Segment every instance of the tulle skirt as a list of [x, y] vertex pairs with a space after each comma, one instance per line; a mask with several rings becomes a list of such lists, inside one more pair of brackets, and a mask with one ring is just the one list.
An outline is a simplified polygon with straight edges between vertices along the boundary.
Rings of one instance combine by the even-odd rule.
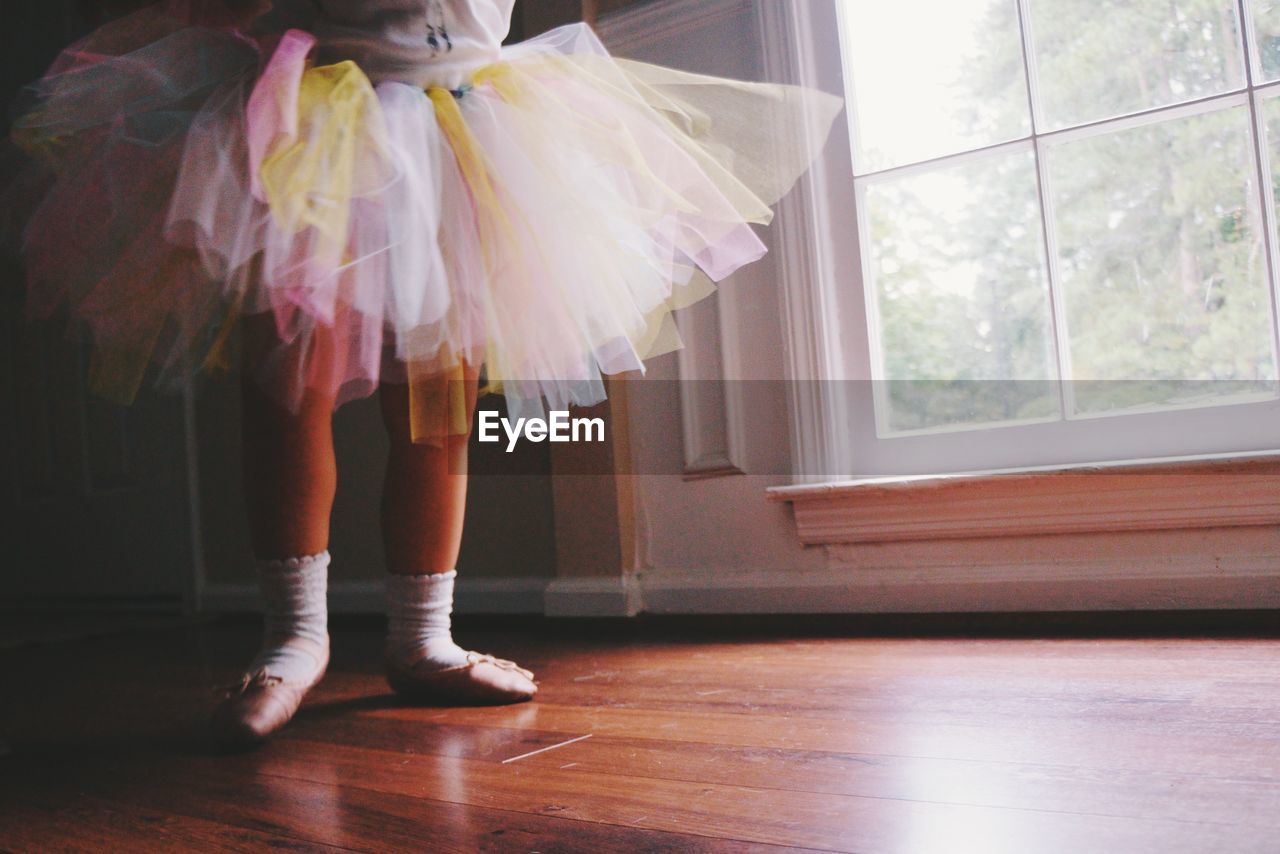
[[[264, 38], [233, 25], [183, 20], [151, 10], [105, 28], [69, 49], [31, 92], [12, 139], [40, 166], [9, 187], [6, 203], [21, 210], [21, 248], [28, 271], [28, 316], [40, 317], [63, 310], [92, 337], [91, 388], [120, 404], [131, 402], [151, 368], [161, 385], [176, 385], [237, 362], [291, 409], [311, 390], [332, 396], [336, 405], [373, 392], [383, 382], [409, 383], [413, 440], [435, 443], [471, 428], [459, 381], [465, 365], [483, 365], [482, 393], [502, 393], [515, 418], [604, 400], [603, 375], [643, 369], [645, 360], [682, 346], [670, 312], [709, 295], [723, 278], [766, 252], [752, 225], [770, 222], [771, 208], [817, 157], [842, 103], [834, 96], [801, 87], [727, 80], [611, 57], [587, 25], [569, 25], [511, 46], [455, 89], [370, 80], [355, 62], [314, 63], [312, 35], [299, 29]], [[275, 319], [272, 345], [248, 359], [241, 341], [241, 318], [264, 313]]]

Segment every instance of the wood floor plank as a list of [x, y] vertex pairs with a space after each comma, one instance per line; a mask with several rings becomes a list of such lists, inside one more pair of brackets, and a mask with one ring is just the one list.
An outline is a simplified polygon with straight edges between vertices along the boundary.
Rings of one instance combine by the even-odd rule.
[[[260, 772], [292, 779], [319, 781], [338, 779], [376, 791], [410, 794], [521, 812], [563, 815], [581, 820], [836, 851], [891, 851], [906, 850], [1079, 852], [1089, 850], [1153, 850], [1202, 853], [1217, 844], [1228, 829], [1237, 851], [1270, 851], [1274, 843], [1273, 830], [1169, 820], [1152, 820], [928, 803], [652, 779], [514, 764], [504, 765], [458, 758], [398, 754], [295, 740], [289, 750], [264, 759]], [[398, 762], [369, 760], [378, 754], [400, 757]]]
[[[102, 816], [141, 815], [144, 829], [161, 820], [185, 829], [192, 827], [222, 829], [221, 837], [206, 833], [212, 842], [229, 839], [260, 850], [264, 842], [277, 849], [429, 851], [435, 854], [512, 851], [599, 852], [603, 854], [630, 854], [634, 852], [704, 852], [708, 854], [793, 854], [804, 849], [581, 821], [561, 816], [507, 811], [339, 784], [286, 778], [256, 771], [262, 755], [248, 757], [150, 758], [113, 757], [76, 770], [71, 780], [37, 772], [27, 775], [31, 783], [46, 793], [73, 782], [77, 789], [76, 804], [92, 803], [99, 814], [84, 813], [85, 825], [101, 824]], [[58, 835], [56, 825], [24, 820], [25, 849], [44, 850]], [[84, 842], [110, 839], [110, 834], [87, 837]], [[394, 772], [397, 761], [387, 762]]]
[[208, 851], [259, 852], [268, 849], [307, 852], [339, 851], [343, 849], [289, 838], [265, 831], [208, 820], [176, 812], [155, 810], [145, 805], [113, 796], [104, 797], [78, 794], [58, 798], [56, 803], [49, 803], [47, 798], [30, 795], [0, 807], [0, 849], [14, 852], [81, 851], [127, 851], [172, 852]]
[[1280, 723], [1280, 712], [1239, 695], [1214, 697], [1213, 682], [1183, 684], [1178, 692], [1141, 691], [1127, 681], [1104, 685], [1073, 683], [1058, 679], [1000, 683], [995, 679], [923, 684], [911, 688], [885, 680], [875, 680], [854, 689], [832, 687], [820, 692], [800, 685], [772, 686], [755, 679], [754, 684], [737, 684], [708, 675], [696, 683], [663, 685], [661, 677], [615, 677], [590, 683], [558, 683], [553, 699], [556, 704], [586, 708], [639, 708], [667, 711], [716, 711], [739, 714], [776, 714], [856, 723], [877, 717], [924, 725], [961, 724], [980, 718], [990, 723], [1017, 723], [1035, 719], [1050, 723], [1099, 721], [1109, 728], [1149, 729], [1156, 725], [1166, 732], [1253, 735], [1265, 735]]
[[[1231, 733], [1213, 737], [1167, 734], [1155, 728], [1138, 733], [1069, 721], [1053, 728], [1020, 725], [1015, 728], [982, 724], [916, 725], [881, 718], [857, 722], [756, 714], [745, 715], [711, 711], [690, 712], [623, 708], [585, 708], [542, 702], [525, 709], [451, 709], [433, 719], [444, 723], [496, 727], [526, 727], [575, 735], [590, 733], [622, 737], [785, 750], [824, 751], [849, 754], [1073, 766], [1106, 770], [1177, 772], [1191, 767], [1208, 776], [1280, 779], [1280, 740], [1258, 733], [1245, 738]], [[366, 712], [369, 716], [421, 721], [419, 709], [390, 708]]]
[[[1141, 818], [1215, 822], [1228, 810], [1238, 823], [1280, 831], [1280, 779], [1208, 777], [1187, 769], [1177, 772], [1131, 772], [1063, 766], [833, 753], [829, 751], [786, 750], [597, 735], [519, 760], [526, 765], [588, 773], [743, 786], [751, 788], [890, 798], [903, 800]], [[363, 717], [327, 723], [323, 728], [305, 721], [281, 737], [324, 742], [350, 747], [428, 755], [446, 755], [478, 760], [499, 761], [566, 740], [569, 733], [538, 733], [522, 745], [516, 730], [461, 726], [403, 719]]]

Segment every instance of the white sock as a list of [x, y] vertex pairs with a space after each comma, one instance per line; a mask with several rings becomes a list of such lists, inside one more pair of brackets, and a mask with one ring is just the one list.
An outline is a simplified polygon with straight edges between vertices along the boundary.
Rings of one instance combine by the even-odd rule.
[[258, 560], [259, 587], [264, 601], [264, 634], [262, 648], [249, 668], [252, 673], [260, 669], [287, 682], [310, 682], [328, 659], [318, 659], [307, 645], [293, 645], [288, 642], [297, 638], [307, 641], [327, 652], [329, 640], [327, 629], [327, 573], [330, 557], [328, 550], [315, 555], [275, 560]]
[[391, 658], [409, 662], [421, 658], [440, 669], [467, 664], [466, 651], [454, 643], [451, 634], [451, 615], [456, 568], [444, 573], [413, 575], [391, 575], [387, 584], [388, 625], [387, 652]]

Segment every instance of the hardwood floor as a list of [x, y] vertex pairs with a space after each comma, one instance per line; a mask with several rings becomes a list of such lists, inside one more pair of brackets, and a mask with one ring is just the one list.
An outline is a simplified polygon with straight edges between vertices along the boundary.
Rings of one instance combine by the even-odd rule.
[[809, 632], [696, 633], [559, 629], [562, 624], [461, 619], [459, 641], [518, 661], [536, 671], [542, 688], [536, 702], [498, 708], [402, 707], [388, 692], [378, 670], [379, 626], [375, 621], [336, 625], [331, 672], [286, 732], [259, 751], [219, 756], [205, 741], [202, 727], [217, 685], [229, 681], [252, 653], [257, 631], [249, 622], [220, 623], [0, 651], [0, 850], [358, 849], [444, 852], [831, 851], [884, 852], [1274, 852], [1280, 849], [1280, 641], [1264, 638], [825, 637]]

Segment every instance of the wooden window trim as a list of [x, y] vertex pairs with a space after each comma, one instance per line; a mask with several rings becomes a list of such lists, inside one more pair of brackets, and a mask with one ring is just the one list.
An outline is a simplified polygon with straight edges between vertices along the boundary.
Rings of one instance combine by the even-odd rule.
[[1247, 457], [1123, 463], [944, 476], [862, 480], [772, 487], [766, 491], [769, 500], [792, 503], [799, 537], [805, 545], [1137, 531], [1280, 525], [1280, 453]]

